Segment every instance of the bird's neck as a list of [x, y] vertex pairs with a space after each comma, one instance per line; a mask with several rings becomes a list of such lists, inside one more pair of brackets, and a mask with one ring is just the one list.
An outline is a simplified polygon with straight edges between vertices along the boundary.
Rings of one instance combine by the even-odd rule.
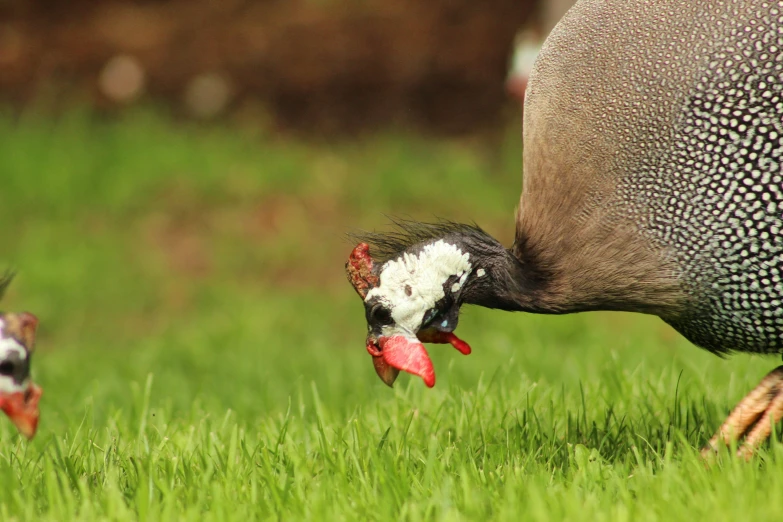
[[492, 248], [484, 248], [473, 256], [485, 277], [474, 277], [467, 287], [462, 302], [494, 309], [550, 314], [564, 313], [566, 311], [556, 304], [550, 283], [553, 278], [537, 261], [533, 256], [519, 257], [496, 241]]
[[[527, 236], [518, 233], [512, 249], [506, 249], [498, 242], [486, 243], [476, 257], [478, 266], [483, 267], [490, 278], [473, 278], [473, 285], [466, 289], [462, 302], [497, 309], [545, 314], [560, 314], [601, 310], [649, 313], [665, 317], [678, 315], [687, 303], [676, 278], [672, 276], [673, 269], [630, 240], [620, 241], [614, 250], [606, 248], [595, 253], [589, 246], [581, 249], [560, 251], [559, 257], [552, 252], [544, 252], [537, 246], [543, 244], [550, 246], [555, 242], [530, 241]], [[613, 237], [599, 244], [612, 245]], [[620, 251], [622, 256], [607, 255]]]

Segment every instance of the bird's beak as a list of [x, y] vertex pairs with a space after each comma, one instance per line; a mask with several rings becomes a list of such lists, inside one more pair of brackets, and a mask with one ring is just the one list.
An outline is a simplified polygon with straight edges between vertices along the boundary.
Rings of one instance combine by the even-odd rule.
[[[380, 350], [375, 350], [379, 355], [373, 355], [373, 364], [376, 372], [379, 377], [387, 386], [392, 387], [399, 374], [399, 370], [388, 363], [380, 353]], [[372, 347], [368, 344], [368, 351], [373, 354]]]
[[9, 393], [0, 393], [0, 409], [6, 414], [16, 427], [20, 433], [28, 439], [32, 439], [36, 432], [39, 419], [39, 411], [38, 406], [39, 400], [42, 394], [42, 389], [31, 382], [26, 391], [20, 391]]
[[404, 335], [393, 335], [376, 339], [368, 338], [367, 345], [367, 350], [373, 357], [373, 362], [376, 372], [383, 382], [391, 387], [395, 381], [400, 370], [416, 375], [422, 378], [426, 386], [432, 388], [435, 384], [435, 374], [432, 362], [422, 342], [428, 342], [442, 344], [452, 344], [457, 350], [466, 355], [472, 353], [469, 345], [450, 332], [442, 332], [434, 330], [426, 330], [418, 332], [417, 337], [411, 337]]

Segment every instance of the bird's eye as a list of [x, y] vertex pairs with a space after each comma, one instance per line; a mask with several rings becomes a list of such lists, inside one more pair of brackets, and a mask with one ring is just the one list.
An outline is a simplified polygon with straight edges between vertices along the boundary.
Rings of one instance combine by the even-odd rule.
[[383, 325], [391, 324], [393, 322], [390, 311], [381, 304], [375, 304], [372, 308], [370, 312], [370, 320], [375, 323]]
[[14, 362], [6, 360], [0, 363], [0, 375], [6, 376], [10, 376], [14, 374], [15, 367]]

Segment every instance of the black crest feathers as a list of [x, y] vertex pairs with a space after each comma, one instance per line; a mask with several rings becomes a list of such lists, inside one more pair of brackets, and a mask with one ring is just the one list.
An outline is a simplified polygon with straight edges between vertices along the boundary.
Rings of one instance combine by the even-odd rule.
[[465, 224], [444, 220], [428, 223], [398, 218], [390, 218], [392, 230], [385, 232], [369, 232], [361, 231], [348, 234], [349, 238], [355, 243], [364, 242], [370, 245], [370, 252], [374, 261], [382, 263], [397, 257], [403, 252], [416, 245], [427, 243], [434, 240], [452, 238], [457, 236], [461, 239], [460, 243], [469, 245], [473, 248], [496, 248], [497, 242], [479, 227], [475, 224]]

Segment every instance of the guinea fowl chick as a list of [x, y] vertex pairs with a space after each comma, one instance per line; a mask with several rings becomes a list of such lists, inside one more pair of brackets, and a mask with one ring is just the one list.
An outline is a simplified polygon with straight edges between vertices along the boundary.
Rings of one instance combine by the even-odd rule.
[[[449, 223], [423, 224], [399, 222], [395, 233], [366, 235], [352, 253], [346, 267], [350, 281], [363, 300], [368, 327], [367, 348], [382, 379], [391, 386], [400, 369], [421, 376], [429, 387], [435, 384], [435, 375], [422, 342], [450, 343], [466, 354], [471, 349], [454, 335], [460, 306], [467, 303], [503, 310], [558, 314], [595, 310], [629, 311], [657, 315], [695, 344], [719, 355], [735, 351], [780, 355], [783, 351], [783, 54], [783, 2], [758, 0], [671, 1], [613, 0], [580, 0], [563, 18], [541, 48], [526, 91], [524, 118], [524, 179], [513, 244], [509, 250], [477, 227]], [[745, 438], [739, 454], [750, 455], [783, 416], [783, 370], [782, 366], [768, 375], [735, 409], [704, 450], [708, 454], [722, 442]]]

